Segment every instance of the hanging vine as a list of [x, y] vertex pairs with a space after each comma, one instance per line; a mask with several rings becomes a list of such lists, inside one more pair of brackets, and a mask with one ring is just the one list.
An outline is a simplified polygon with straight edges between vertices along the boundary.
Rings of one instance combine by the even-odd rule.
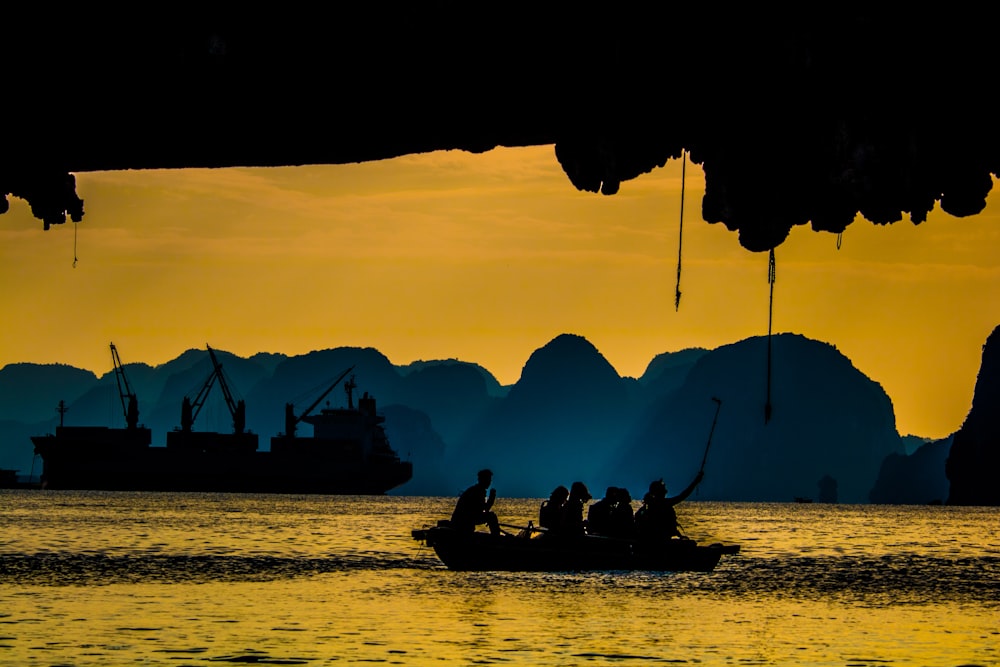
[[764, 409], [764, 416], [765, 424], [769, 422], [772, 413], [771, 394], [772, 360], [772, 335], [773, 313], [774, 285], [776, 277], [775, 262], [775, 253], [773, 247], [769, 254], [768, 281], [770, 286], [769, 303], [768, 333], [767, 340], [767, 374], [766, 401]]
[[675, 293], [675, 311], [679, 311], [679, 305], [681, 297], [680, 283], [681, 279], [681, 263], [682, 253], [684, 200], [686, 176], [686, 150], [682, 150], [682, 177], [680, 203], [680, 217], [676, 282]]

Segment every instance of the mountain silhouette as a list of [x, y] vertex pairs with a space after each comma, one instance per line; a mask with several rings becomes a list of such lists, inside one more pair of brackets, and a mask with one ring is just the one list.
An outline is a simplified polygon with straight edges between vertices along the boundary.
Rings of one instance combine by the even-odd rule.
[[945, 462], [952, 444], [952, 437], [926, 443], [910, 454], [892, 453], [883, 460], [876, 483], [869, 495], [870, 502], [880, 504], [924, 504], [944, 501], [948, 496], [949, 487], [945, 469]]
[[813, 498], [819, 480], [828, 475], [837, 483], [840, 502], [866, 502], [881, 462], [890, 453], [902, 451], [890, 401], [880, 386], [866, 377], [832, 346], [792, 333], [773, 336], [772, 417], [765, 424], [767, 338], [752, 338], [716, 349], [700, 357], [678, 391], [654, 404], [646, 416], [646, 426], [633, 435], [627, 452], [615, 468], [620, 485], [642, 492], [653, 479], [663, 477], [670, 491], [681, 491], [695, 475], [705, 454], [716, 408], [712, 397], [722, 400], [706, 467], [706, 476], [698, 491], [700, 498], [754, 501], [789, 501], [797, 497]]
[[435, 430], [448, 442], [455, 443], [463, 441], [468, 435], [470, 430], [496, 402], [495, 394], [499, 388], [499, 383], [490, 375], [494, 385], [492, 396], [484, 369], [475, 365], [459, 362], [454, 363], [422, 364], [417, 368], [409, 367], [410, 372], [403, 377], [401, 387], [402, 393], [397, 399], [402, 403], [434, 416]]
[[[414, 479], [393, 493], [453, 495], [467, 487], [478, 468], [492, 467], [501, 496], [544, 497], [557, 485], [583, 480], [597, 496], [607, 486], [625, 486], [638, 499], [652, 480], [662, 477], [672, 492], [680, 491], [701, 467], [718, 399], [722, 402], [706, 463], [706, 476], [695, 499], [790, 501], [797, 497], [816, 499], [819, 485], [836, 489], [838, 502], [927, 502], [936, 499], [945, 445], [925, 446], [904, 458], [907, 447], [896, 431], [892, 405], [885, 392], [831, 345], [791, 333], [772, 337], [772, 419], [765, 424], [767, 338], [751, 338], [710, 350], [696, 348], [657, 355], [639, 379], [622, 377], [585, 337], [563, 333], [531, 354], [516, 384], [504, 388], [480, 365], [453, 360], [421, 361], [397, 367], [374, 348], [347, 347], [319, 350], [301, 355], [259, 354], [247, 359], [216, 350], [225, 372], [247, 403], [247, 428], [259, 434], [261, 450], [270, 447], [270, 437], [284, 431], [284, 403], [292, 402], [298, 415], [310, 406], [339, 374], [354, 365], [355, 400], [366, 391], [377, 399], [393, 448], [414, 463]], [[52, 432], [59, 418], [54, 409], [60, 398], [68, 401], [67, 424], [121, 426], [124, 422], [113, 371], [98, 379], [93, 373], [58, 365], [16, 364], [0, 369], [0, 388], [7, 400], [8, 420], [0, 420], [0, 467], [39, 471], [28, 436]], [[166, 432], [178, 427], [182, 396], [201, 387], [210, 370], [206, 351], [193, 349], [160, 366], [129, 362], [124, 368], [140, 402], [140, 421], [154, 430], [154, 445], [164, 445]], [[973, 409], [964, 427], [988, 438], [992, 428], [990, 399], [993, 357], [985, 350]], [[216, 388], [194, 430], [230, 432], [231, 419]], [[343, 385], [334, 388], [315, 408], [347, 405]], [[951, 494], [961, 482], [961, 456], [951, 452]], [[982, 476], [988, 481], [993, 477], [987, 461]]]
[[709, 350], [701, 348], [691, 348], [675, 352], [658, 354], [649, 364], [638, 382], [646, 388], [652, 399], [662, 398], [677, 390], [683, 383], [691, 369]]
[[[160, 391], [155, 401], [151, 403], [145, 423], [154, 431], [154, 445], [163, 444], [166, 432], [180, 427], [181, 405], [185, 396], [193, 400], [204, 387], [215, 369], [206, 350], [187, 350], [179, 357], [163, 366], [160, 375], [163, 379]], [[267, 367], [251, 359], [244, 359], [225, 351], [214, 350], [235, 401], [244, 398], [259, 382], [272, 375]], [[216, 381], [207, 395], [193, 427], [193, 431], [228, 433], [233, 431], [232, 416], [225, 402], [223, 394]], [[248, 404], [247, 429], [256, 433], [255, 422], [261, 416]]]
[[982, 362], [975, 386], [972, 407], [961, 428], [953, 435], [953, 441], [946, 464], [946, 473], [950, 483], [948, 503], [959, 505], [1000, 505], [1000, 417], [1000, 325], [989, 336], [983, 348]]
[[[355, 370], [346, 379], [354, 375], [358, 386], [354, 393], [355, 400], [365, 392], [375, 397], [380, 408], [395, 402], [401, 394], [401, 377], [386, 356], [374, 348], [342, 347], [315, 351], [285, 359], [276, 365], [273, 373], [266, 382], [259, 382], [247, 395], [248, 425], [261, 435], [260, 449], [269, 449], [269, 437], [284, 431], [284, 405], [292, 402], [296, 416], [308, 409], [341, 373], [354, 366]], [[348, 403], [342, 383], [327, 394], [313, 410], [319, 410], [326, 406], [343, 407]], [[249, 416], [251, 412], [255, 415], [251, 421]]]
[[93, 386], [98, 378], [94, 373], [62, 364], [15, 363], [0, 368], [0, 419], [25, 422], [42, 422], [53, 418], [55, 409], [61, 399], [71, 403]]
[[446, 446], [445, 442], [436, 430], [430, 418], [425, 413], [400, 404], [393, 404], [381, 409], [385, 416], [385, 431], [391, 445], [404, 460], [419, 462], [414, 468], [413, 477], [398, 491], [409, 495], [437, 495], [447, 484], [444, 462]]
[[474, 369], [482, 378], [488, 395], [494, 397], [505, 397], [509, 388], [501, 385], [493, 375], [486, 369], [478, 364], [451, 359], [446, 360], [415, 361], [403, 366], [396, 367], [400, 374], [405, 377], [431, 368], [442, 367], [466, 367]]
[[523, 367], [521, 377], [505, 397], [493, 407], [448, 460], [451, 468], [462, 473], [455, 481], [456, 489], [479, 468], [491, 467], [496, 485], [508, 496], [547, 496], [552, 487], [578, 480], [590, 484], [597, 478], [602, 464], [618, 449], [623, 432], [638, 410], [630, 399], [630, 389], [636, 381], [623, 379], [589, 341], [578, 335], [562, 334], [534, 352]]

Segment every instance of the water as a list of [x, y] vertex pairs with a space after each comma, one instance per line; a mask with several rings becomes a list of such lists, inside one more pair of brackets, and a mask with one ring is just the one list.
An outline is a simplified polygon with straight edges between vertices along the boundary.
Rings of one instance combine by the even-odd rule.
[[[678, 508], [683, 529], [698, 540], [741, 544], [741, 555], [725, 558], [714, 573], [454, 573], [443, 568], [430, 550], [411, 539], [409, 532], [450, 514], [451, 498], [283, 496], [143, 493], [0, 491], [0, 665], [425, 664], [591, 665], [680, 664], [711, 665], [1000, 665], [1000, 510], [991, 508], [686, 503]], [[539, 501], [499, 499], [495, 508], [504, 523], [521, 524], [534, 516]]]

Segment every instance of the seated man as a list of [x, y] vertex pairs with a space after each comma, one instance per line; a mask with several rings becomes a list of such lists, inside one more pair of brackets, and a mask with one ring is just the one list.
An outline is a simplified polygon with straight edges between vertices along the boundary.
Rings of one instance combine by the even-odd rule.
[[562, 524], [558, 532], [563, 535], [570, 536], [579, 536], [585, 534], [587, 525], [584, 516], [585, 505], [592, 497], [584, 482], [576, 481], [570, 486], [570, 493], [565, 505]]
[[569, 490], [564, 486], [560, 485], [554, 489], [550, 495], [549, 499], [543, 502], [539, 510], [539, 526], [549, 530], [558, 530], [563, 522], [563, 515], [567, 499], [569, 495]]
[[634, 532], [634, 526], [633, 511], [631, 505], [631, 496], [626, 488], [608, 487], [604, 498], [590, 506], [587, 524], [587, 530], [589, 534], [623, 538], [630, 538]]
[[[491, 510], [496, 498], [496, 488], [490, 489], [492, 480], [492, 471], [485, 469], [479, 471], [477, 484], [471, 486], [462, 493], [458, 500], [451, 518], [451, 526], [461, 531], [474, 532], [477, 525], [486, 524], [493, 535], [500, 535], [500, 529], [497, 517]], [[487, 499], [487, 489], [491, 490]]]
[[587, 532], [590, 534], [607, 536], [613, 532], [612, 523], [612, 519], [617, 501], [619, 490], [615, 487], [608, 487], [604, 498], [596, 502], [589, 507], [587, 521]]
[[613, 509], [610, 524], [610, 535], [615, 537], [628, 538], [632, 537], [635, 532], [634, 514], [631, 503], [632, 499], [629, 491], [625, 488], [618, 488], [617, 493], [616, 502]]
[[667, 496], [667, 489], [662, 479], [652, 482], [641, 506], [635, 516], [635, 524], [639, 537], [648, 540], [659, 540], [676, 538], [687, 539], [680, 531], [674, 506], [688, 498], [703, 478], [703, 472], [699, 471], [690, 485], [676, 496], [671, 497]]

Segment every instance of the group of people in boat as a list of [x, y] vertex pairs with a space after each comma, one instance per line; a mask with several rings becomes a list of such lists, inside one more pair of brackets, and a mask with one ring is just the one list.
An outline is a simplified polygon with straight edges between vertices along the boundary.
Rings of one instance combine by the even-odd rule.
[[[561, 485], [555, 488], [539, 509], [539, 525], [546, 533], [561, 536], [597, 535], [630, 539], [655, 540], [677, 538], [686, 539], [680, 530], [674, 506], [688, 498], [703, 478], [703, 471], [699, 471], [692, 482], [679, 494], [669, 497], [663, 479], [652, 481], [639, 509], [633, 512], [631, 495], [626, 488], [608, 487], [605, 497], [586, 507], [592, 496], [584, 483], [576, 480], [568, 489]], [[471, 532], [479, 525], [486, 525], [492, 535], [502, 534], [499, 521], [492, 508], [496, 499], [496, 488], [491, 488], [493, 475], [491, 470], [485, 469], [478, 472], [477, 483], [464, 491], [459, 498], [449, 523], [455, 529]]]

